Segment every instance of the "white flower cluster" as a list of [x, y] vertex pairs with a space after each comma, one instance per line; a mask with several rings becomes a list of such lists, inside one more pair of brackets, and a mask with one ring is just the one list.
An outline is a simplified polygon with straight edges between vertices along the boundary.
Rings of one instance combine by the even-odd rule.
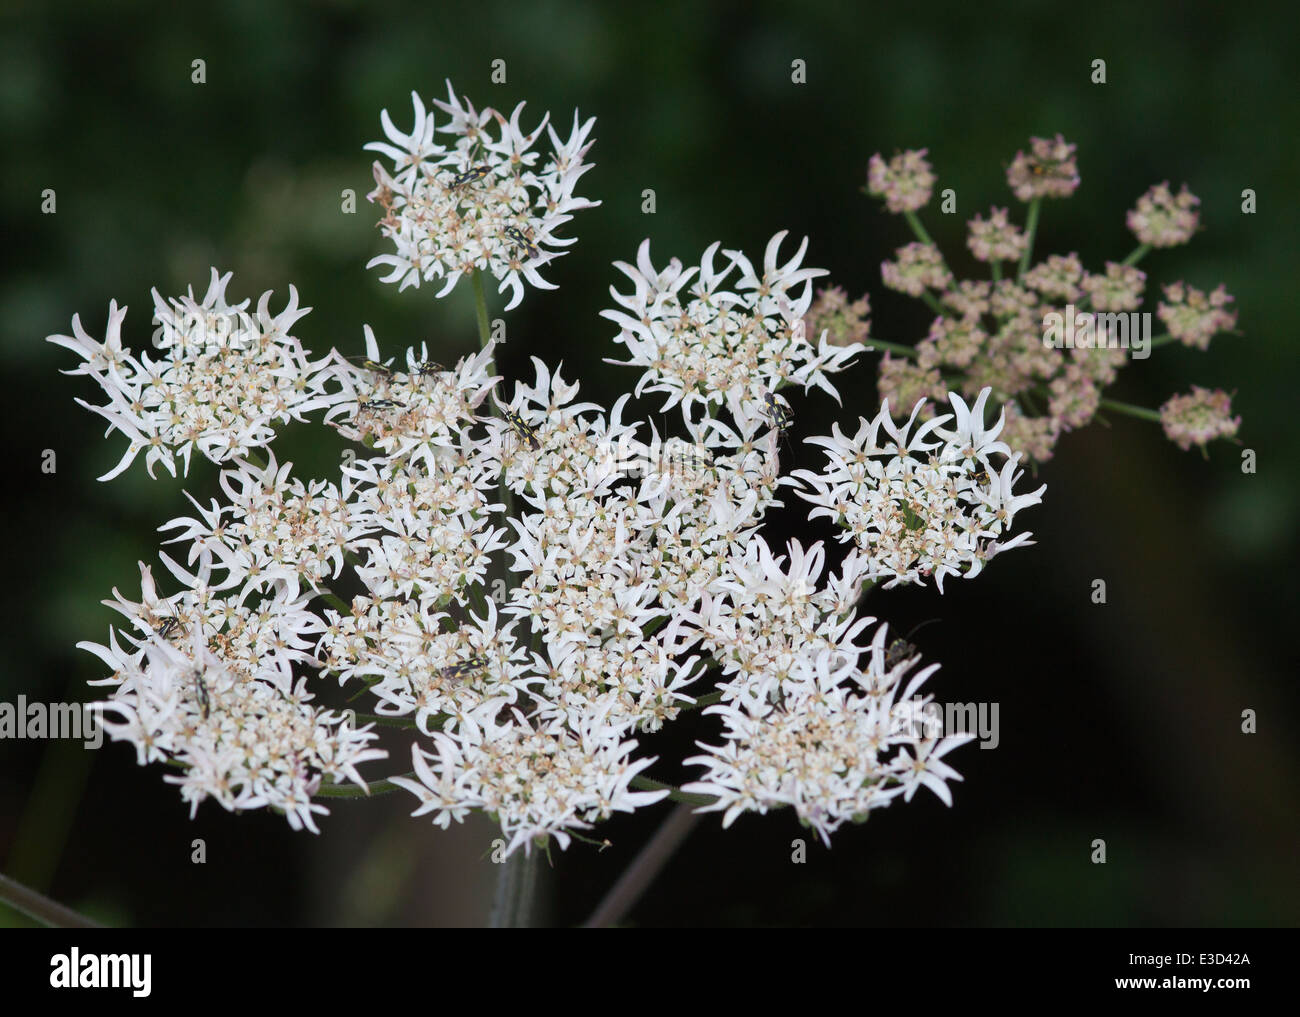
[[[450, 292], [463, 275], [484, 270], [500, 281], [499, 292], [511, 289], [508, 311], [522, 301], [525, 281], [536, 288], [555, 289], [537, 271], [575, 241], [556, 234], [574, 212], [600, 204], [573, 194], [577, 181], [592, 166], [583, 158], [593, 142], [588, 139], [595, 118], [580, 123], [576, 110], [569, 139], [562, 142], [546, 117], [528, 133], [521, 126], [522, 102], [507, 119], [491, 107], [477, 112], [472, 104], [458, 100], [448, 82], [448, 101], [432, 103], [450, 118], [446, 126], [435, 126], [435, 114], [412, 92], [415, 125], [409, 134], [397, 130], [385, 109], [381, 118], [387, 141], [365, 145], [392, 160], [392, 173], [377, 161], [373, 167], [377, 188], [368, 197], [385, 209], [382, 233], [394, 243], [395, 252], [374, 257], [367, 266], [383, 265], [391, 269], [383, 282], [398, 282], [402, 289], [439, 278], [444, 281], [439, 298]], [[551, 153], [539, 168], [540, 154], [532, 149], [545, 127], [551, 142]], [[439, 144], [437, 134], [449, 135], [450, 145]]]
[[[718, 743], [688, 762], [706, 771], [688, 790], [710, 796], [729, 826], [739, 813], [788, 806], [822, 837], [925, 785], [949, 803], [947, 753], [966, 739], [900, 724], [932, 670], [885, 649], [885, 629], [856, 613], [867, 583], [975, 574], [988, 558], [1027, 539], [1010, 533], [1014, 514], [1041, 495], [1012, 495], [1017, 459], [982, 422], [985, 392], [971, 411], [953, 395], [955, 416], [896, 428], [886, 407], [853, 438], [818, 438], [831, 459], [826, 471], [780, 476], [779, 434], [791, 424], [781, 387], [819, 388], [840, 400], [831, 378], [865, 348], [803, 335], [818, 269], [801, 267], [807, 241], [784, 263], [778, 254], [785, 232], [771, 238], [759, 269], [741, 252], [708, 247], [699, 265], [655, 270], [642, 243], [635, 267], [619, 265], [635, 288], [607, 312], [641, 377], [634, 391], [663, 393], [681, 412], [679, 436], [626, 418], [628, 395], [607, 411], [536, 357], [534, 379], [507, 392], [492, 371], [493, 342], [449, 368], [430, 362], [426, 348], [385, 361], [368, 326], [360, 363], [334, 352], [313, 363], [287, 331], [301, 314], [296, 303], [272, 318], [265, 298], [241, 323], [241, 341], [217, 352], [184, 345], [158, 365], [123, 350], [115, 304], [106, 342], [50, 337], [77, 351], [113, 401], [99, 411], [133, 440], [119, 473], [143, 447], [150, 465], [197, 448], [220, 464], [220, 498], [164, 525], [189, 569], [162, 555], [183, 591], [161, 599], [143, 565], [143, 600], [111, 602], [131, 627], [90, 648], [109, 666], [111, 736], [134, 743], [140, 762], [167, 761], [191, 806], [211, 796], [229, 810], [271, 806], [312, 831], [330, 785], [348, 779], [368, 789], [356, 766], [383, 757], [375, 720], [411, 739], [412, 770], [389, 778], [419, 799], [415, 812], [444, 827], [477, 809], [497, 819], [513, 852], [554, 838], [562, 847], [599, 821], [665, 797], [636, 741], [700, 705], [724, 721]], [[518, 121], [449, 98], [446, 148], [418, 97], [415, 132], [404, 136], [383, 116], [393, 174], [376, 167], [385, 228], [398, 252], [378, 258], [404, 286], [440, 276], [445, 294], [465, 272], [491, 271], [515, 305], [562, 241], [553, 231], [589, 202], [573, 195], [592, 122], [579, 126], [542, 167]], [[274, 423], [320, 408], [328, 425], [364, 450], [346, 458], [338, 481], [301, 481], [268, 450]], [[822, 544], [774, 555], [760, 531], [783, 486], [801, 485], [800, 493], [856, 543], [838, 571], [827, 571]], [[157, 304], [165, 324], [243, 314], [216, 273], [205, 299]], [[309, 684], [343, 702], [365, 695], [366, 723], [311, 703]]]
[[154, 289], [155, 319], [159, 323], [156, 344], [167, 353], [155, 361], [146, 351], [137, 356], [121, 342], [121, 328], [127, 309], [112, 303], [104, 342], [94, 341], [74, 315], [73, 336], [51, 335], [49, 341], [77, 352], [86, 363], [63, 373], [91, 375], [110, 398], [100, 407], [76, 401], [101, 416], [131, 441], [118, 466], [99, 479], [108, 480], [122, 473], [143, 450], [150, 475], [156, 462], [176, 476], [175, 457], [180, 456], [187, 474], [194, 448], [214, 463], [229, 461], [265, 444], [275, 435], [273, 424], [305, 419], [305, 413], [331, 404], [324, 386], [330, 375], [326, 361], [313, 362], [289, 329], [311, 309], [299, 308], [296, 290], [291, 286], [288, 305], [277, 316], [269, 312], [270, 291], [262, 295], [254, 316], [247, 311], [249, 300], [230, 305], [225, 296], [231, 273], [221, 276], [213, 268], [210, 285], [202, 301], [195, 300], [192, 289], [185, 297], [165, 301]]
[[[1004, 425], [1003, 417], [989, 430], [983, 424], [984, 408], [991, 389], [985, 388], [971, 408], [955, 393], [949, 396], [955, 413], [927, 420], [911, 431], [926, 403], [918, 401], [905, 425], [895, 425], [887, 401], [871, 422], [861, 418], [858, 432], [850, 439], [834, 424], [832, 436], [806, 439], [824, 447], [829, 463], [821, 472], [798, 470], [792, 474], [806, 485], [799, 494], [816, 507], [809, 517], [827, 516], [843, 529], [842, 540], [855, 542], [850, 561], [860, 557], [863, 570], [870, 580], [888, 579], [886, 587], [933, 578], [941, 592], [946, 575], [974, 578], [997, 553], [1029, 543], [1030, 532], [1009, 536], [1016, 512], [1040, 502], [1045, 484], [1030, 494], [1014, 495], [1019, 457], [997, 438]], [[956, 417], [951, 430], [942, 426]]]
[[[870, 648], [827, 650], [795, 656], [776, 702], [747, 700], [710, 706], [705, 712], [719, 714], [726, 726], [722, 747], [703, 746], [707, 753], [685, 761], [706, 767], [706, 775], [683, 790], [715, 796], [716, 801], [701, 811], [724, 810], [723, 826], [729, 826], [741, 812], [792, 806], [801, 822], [815, 830], [829, 847], [829, 836], [846, 821], [863, 822], [872, 809], [886, 806], [900, 794], [909, 802], [919, 787], [928, 787], [946, 803], [952, 804], [946, 781], [962, 779], [941, 757], [973, 737], [965, 732], [946, 735], [919, 721], [933, 700], [916, 692], [938, 665], [931, 665], [908, 678], [917, 658], [893, 662], [885, 646], [886, 628], [881, 625]], [[866, 669], [861, 669], [861, 653], [866, 655]]]
[[[675, 257], [661, 273], [650, 263], [648, 239], [639, 247], [637, 265], [615, 264], [635, 285], [631, 294], [610, 293], [621, 309], [601, 312], [621, 328], [614, 341], [627, 346], [629, 360], [612, 361], [645, 369], [635, 392], [666, 392], [665, 410], [679, 403], [686, 418], [698, 402], [708, 410], [724, 405], [747, 437], [772, 415], [771, 398], [785, 384], [820, 387], [839, 400], [826, 375], [844, 369], [864, 345], [832, 346], [823, 332], [816, 346], [805, 333], [805, 316], [812, 301], [812, 280], [827, 273], [822, 269], [800, 267], [808, 239], [784, 265], [777, 258], [786, 230], [773, 235], [765, 251], [761, 275], [741, 251], [723, 251], [727, 263], [720, 268], [715, 264], [720, 246], [717, 242], [704, 251], [700, 264], [687, 269]], [[728, 281], [733, 269], [740, 269], [736, 279]]]
[[104, 602], [128, 619], [137, 634], [111, 632], [108, 646], [79, 642], [112, 669], [111, 677], [95, 684], [110, 686], [111, 698], [103, 704], [104, 727], [113, 739], [132, 742], [140, 765], [162, 761], [182, 769], [165, 780], [178, 784], [192, 811], [209, 796], [231, 811], [267, 807], [282, 809], [292, 827], [318, 831], [313, 817], [328, 810], [313, 800], [325, 777], [336, 783], [345, 778], [365, 786], [356, 766], [387, 755], [369, 744], [376, 736], [367, 728], [357, 729], [346, 715], [312, 706], [306, 678], [295, 678], [294, 666], [313, 663], [311, 646], [323, 626], [318, 616], [306, 609], [308, 596], [291, 596], [285, 583], [275, 583], [272, 595], [249, 606], [240, 598], [222, 598], [211, 584], [208, 562], [191, 574], [163, 554], [164, 564], [187, 587], [184, 595], [167, 601], [159, 597], [149, 568], [141, 564], [142, 600], [131, 603], [114, 590], [115, 600]]

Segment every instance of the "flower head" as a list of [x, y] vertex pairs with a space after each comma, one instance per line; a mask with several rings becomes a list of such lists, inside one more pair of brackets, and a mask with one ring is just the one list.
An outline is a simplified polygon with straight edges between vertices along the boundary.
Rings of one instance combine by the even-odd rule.
[[828, 376], [845, 368], [863, 348], [861, 344], [832, 345], [825, 336], [808, 337], [804, 323], [812, 303], [812, 279], [827, 273], [821, 269], [801, 267], [808, 240], [785, 262], [779, 261], [779, 250], [787, 231], [780, 231], [768, 243], [760, 270], [740, 251], [721, 251], [727, 262], [718, 266], [720, 243], [707, 248], [698, 265], [685, 268], [676, 258], [660, 273], [650, 263], [648, 239], [639, 246], [637, 265], [615, 264], [633, 283], [632, 293], [610, 292], [620, 309], [600, 312], [621, 328], [614, 341], [627, 347], [627, 361], [609, 361], [644, 368], [635, 392], [661, 392], [667, 396], [663, 410], [679, 404], [684, 417], [691, 420], [693, 407], [725, 406], [750, 434], [771, 417], [768, 399], [782, 385], [816, 386], [839, 398]]
[[1207, 349], [1213, 336], [1234, 329], [1238, 316], [1226, 306], [1234, 300], [1222, 284], [1209, 294], [1178, 281], [1163, 288], [1166, 300], [1157, 304], [1157, 315], [1172, 335], [1185, 345], [1203, 350]]
[[896, 261], [882, 263], [882, 280], [886, 286], [915, 297], [921, 296], [927, 289], [943, 290], [952, 284], [952, 278], [936, 245], [916, 242], [905, 245], [896, 251]]
[[1005, 541], [1017, 510], [1039, 503], [1045, 486], [1026, 496], [1012, 494], [1020, 457], [998, 438], [1003, 420], [986, 429], [982, 416], [991, 391], [985, 389], [971, 407], [955, 394], [948, 395], [954, 412], [911, 428], [923, 409], [919, 403], [901, 428], [894, 423], [887, 401], [873, 421], [860, 420], [860, 428], [851, 439], [834, 426], [832, 436], [807, 439], [824, 448], [829, 462], [820, 473], [800, 469], [793, 474], [805, 484], [799, 495], [817, 507], [809, 515], [829, 517], [843, 529], [842, 540], [852, 540], [870, 576], [890, 579], [886, 586], [921, 582], [933, 575], [940, 592], [948, 574], [974, 578], [993, 555], [1027, 542], [1028, 532]]
[[1007, 181], [1016, 197], [1024, 203], [1042, 197], [1063, 198], [1071, 196], [1079, 184], [1074, 144], [1066, 143], [1059, 133], [1054, 139], [1030, 138], [1030, 153], [1018, 151], [1007, 171]]
[[1051, 255], [1028, 271], [1024, 278], [1025, 285], [1041, 294], [1046, 299], [1067, 302], [1073, 302], [1081, 296], [1083, 291], [1080, 284], [1085, 272], [1078, 256], [1073, 253], [1067, 256]]
[[868, 342], [870, 309], [869, 298], [865, 294], [857, 300], [850, 302], [844, 289], [837, 286], [819, 289], [805, 319], [805, 325], [808, 337], [820, 337], [824, 332], [830, 345], [845, 347]]
[[[386, 211], [380, 223], [384, 236], [394, 243], [394, 253], [376, 256], [369, 264], [389, 267], [385, 282], [398, 282], [401, 289], [438, 278], [444, 281], [438, 297], [448, 294], [462, 276], [480, 270], [499, 280], [499, 291], [511, 290], [507, 311], [522, 301], [525, 282], [537, 288], [555, 289], [538, 271], [575, 241], [558, 233], [575, 211], [600, 204], [573, 194], [578, 180], [592, 166], [583, 158], [593, 142], [588, 139], [595, 118], [580, 123], [576, 110], [569, 138], [563, 141], [549, 124], [549, 113], [530, 131], [521, 127], [522, 102], [508, 118], [488, 107], [479, 113], [470, 102], [457, 99], [448, 81], [448, 101], [432, 103], [450, 119], [441, 127], [416, 93], [412, 94], [416, 126], [409, 135], [395, 128], [385, 109], [381, 118], [387, 142], [373, 142], [365, 147], [389, 157], [392, 173], [377, 161], [373, 166], [377, 187], [368, 197]], [[552, 147], [544, 161], [534, 148], [545, 127]], [[438, 134], [447, 135], [448, 144], [439, 143]]]
[[870, 158], [868, 168], [868, 194], [885, 199], [888, 211], [895, 214], [919, 209], [929, 202], [936, 178], [926, 158], [927, 149], [907, 151], [896, 155], [887, 162], [877, 153]]
[[1018, 259], [1025, 249], [1028, 241], [1022, 230], [1009, 221], [1007, 209], [992, 208], [988, 221], [977, 215], [969, 222], [968, 246], [979, 261], [1012, 261]]
[[1193, 386], [1191, 393], [1172, 397], [1160, 409], [1161, 422], [1167, 437], [1185, 451], [1195, 444], [1204, 449], [1208, 442], [1217, 438], [1234, 438], [1239, 428], [1241, 417], [1231, 417], [1231, 398], [1226, 392]]
[[1200, 203], [1199, 198], [1190, 193], [1185, 185], [1177, 196], [1172, 193], [1166, 181], [1154, 186], [1139, 198], [1136, 207], [1127, 214], [1127, 225], [1142, 243], [1158, 248], [1175, 246], [1188, 242], [1199, 226], [1199, 214], [1194, 210]]
[[1080, 286], [1091, 299], [1093, 307], [1099, 311], [1135, 311], [1141, 304], [1141, 295], [1145, 287], [1146, 274], [1135, 267], [1107, 261], [1104, 275], [1085, 274]]
[[86, 363], [65, 373], [90, 375], [110, 399], [97, 407], [78, 399], [78, 403], [103, 417], [131, 442], [118, 465], [100, 480], [118, 476], [143, 450], [149, 476], [158, 463], [175, 477], [177, 457], [187, 474], [193, 450], [219, 464], [266, 446], [276, 433], [273, 424], [305, 419], [306, 412], [331, 405], [338, 396], [325, 392], [331, 376], [326, 360], [313, 362], [290, 330], [311, 308], [299, 308], [297, 291], [291, 286], [288, 305], [276, 315], [269, 312], [270, 292], [264, 293], [254, 313], [248, 310], [249, 300], [228, 304], [225, 291], [232, 274], [220, 275], [214, 267], [206, 295], [198, 301], [190, 290], [186, 296], [166, 300], [154, 289], [157, 346], [167, 352], [155, 360], [146, 351], [137, 356], [122, 345], [121, 330], [127, 309], [111, 303], [105, 341], [97, 342], [83, 329], [78, 315], [73, 317], [73, 336], [53, 335], [47, 340], [78, 353]]

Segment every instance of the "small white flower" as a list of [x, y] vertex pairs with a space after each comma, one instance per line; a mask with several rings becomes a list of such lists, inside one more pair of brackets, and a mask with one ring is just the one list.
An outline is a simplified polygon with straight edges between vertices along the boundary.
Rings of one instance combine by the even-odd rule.
[[[1040, 502], [1045, 485], [1031, 494], [1016, 495], [1012, 492], [1019, 456], [1010, 457], [1010, 448], [996, 438], [1004, 426], [1001, 418], [992, 428], [984, 428], [983, 412], [990, 390], [985, 388], [971, 408], [956, 394], [950, 396], [955, 412], [912, 427], [925, 403], [918, 403], [905, 426], [894, 425], [887, 401], [873, 421], [860, 420], [858, 433], [850, 439], [834, 425], [832, 436], [807, 439], [825, 449], [829, 464], [821, 473], [801, 469], [793, 474], [806, 485], [799, 495], [815, 506], [810, 517], [826, 516], [836, 523], [866, 562], [862, 569], [870, 578], [889, 578], [887, 586], [922, 582], [932, 576], [941, 593], [945, 576], [975, 577], [995, 554], [1028, 543], [1029, 533], [1009, 537], [1015, 512]], [[877, 440], [882, 428], [892, 440], [882, 445]]]
[[330, 374], [324, 361], [313, 363], [289, 330], [309, 309], [299, 308], [297, 292], [291, 285], [288, 305], [276, 316], [269, 312], [270, 292], [263, 295], [254, 314], [247, 311], [248, 303], [228, 304], [225, 293], [231, 274], [220, 276], [214, 267], [207, 293], [201, 301], [189, 295], [169, 301], [154, 291], [158, 338], [168, 354], [156, 361], [144, 352], [138, 358], [122, 345], [121, 330], [127, 309], [112, 302], [105, 340], [99, 344], [84, 331], [78, 316], [73, 319], [74, 336], [51, 335], [47, 340], [77, 352], [86, 362], [68, 373], [91, 375], [104, 390], [110, 401], [100, 407], [76, 401], [101, 416], [131, 441], [118, 466], [98, 479], [109, 480], [125, 470], [142, 450], [150, 477], [157, 463], [176, 476], [175, 458], [179, 457], [187, 474], [193, 450], [219, 464], [266, 446], [275, 435], [273, 424], [305, 419], [306, 413], [329, 405], [336, 398], [324, 391]]
[[[448, 102], [433, 101], [451, 120], [446, 126], [435, 126], [435, 114], [412, 92], [415, 126], [410, 134], [397, 130], [385, 110], [380, 118], [388, 141], [365, 145], [391, 159], [392, 175], [378, 162], [373, 166], [377, 187], [368, 197], [387, 213], [380, 224], [385, 237], [394, 242], [395, 253], [376, 256], [367, 266], [383, 265], [391, 269], [384, 282], [398, 282], [401, 289], [438, 278], [444, 281], [437, 297], [448, 295], [462, 276], [480, 270], [499, 279], [499, 292], [511, 289], [508, 311], [523, 299], [525, 281], [536, 288], [555, 289], [538, 272], [575, 240], [557, 233], [576, 211], [600, 204], [574, 195], [575, 184], [592, 165], [584, 161], [594, 117], [581, 124], [575, 110], [571, 134], [564, 142], [548, 124], [549, 114], [530, 132], [521, 128], [522, 102], [508, 118], [489, 108], [481, 112], [457, 99], [448, 81]], [[540, 154], [532, 149], [545, 127], [551, 143], [551, 155], [539, 166]], [[439, 144], [437, 134], [448, 135], [448, 145]]]

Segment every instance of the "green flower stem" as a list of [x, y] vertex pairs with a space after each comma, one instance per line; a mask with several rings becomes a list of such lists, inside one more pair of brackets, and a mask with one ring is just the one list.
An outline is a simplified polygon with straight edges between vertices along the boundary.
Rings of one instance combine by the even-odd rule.
[[630, 780], [630, 786], [639, 790], [657, 791], [662, 790], [668, 790], [670, 800], [693, 806], [706, 806], [711, 805], [716, 801], [713, 796], [697, 794], [686, 792], [673, 785], [639, 775]]
[[950, 312], [942, 305], [934, 295], [927, 290], [923, 290], [920, 296], [923, 301], [938, 315], [945, 317], [950, 316]]
[[351, 606], [344, 601], [341, 597], [329, 590], [324, 588], [320, 588], [317, 593], [324, 601], [332, 606], [344, 616], [350, 615], [352, 611]]
[[[480, 271], [476, 268], [472, 274], [471, 279], [476, 302], [477, 322], [481, 348], [486, 348], [490, 338], [490, 326], [487, 311], [485, 294]], [[489, 360], [488, 373], [491, 374], [493, 370], [493, 363]]]
[[[312, 798], [352, 799], [366, 798], [381, 794], [387, 794], [401, 789], [398, 785], [394, 784], [389, 780], [385, 779], [368, 783], [363, 787], [352, 784], [323, 784]], [[407, 778], [415, 778], [414, 771], [403, 775]]]
[[[483, 284], [480, 270], [475, 269], [471, 275], [476, 305], [476, 313], [481, 349], [486, 349], [490, 341], [490, 327]], [[508, 487], [503, 471], [498, 487], [499, 500], [505, 505], [503, 525], [509, 526], [506, 520], [514, 515], [514, 507], [513, 496]], [[490, 358], [486, 366], [488, 376], [495, 374], [495, 365], [494, 358]], [[491, 412], [500, 419], [501, 415], [493, 398]], [[507, 585], [510, 577], [507, 575]]]
[[1032, 199], [1028, 209], [1026, 225], [1026, 246], [1019, 263], [1017, 273], [1017, 282], [1021, 281], [1028, 270], [1032, 257], [1036, 233], [1041, 207], [1042, 197]]
[[404, 717], [356, 713], [356, 720], [359, 725], [372, 723], [379, 726], [406, 729], [415, 729], [416, 725], [414, 721]]
[[1163, 334], [1152, 339], [1150, 345], [1150, 349], [1155, 349], [1173, 342], [1177, 341], [1176, 337], [1170, 334]]
[[914, 234], [920, 242], [932, 246], [936, 246], [915, 212], [911, 210], [906, 210], [903, 214]]
[[1001, 262], [997, 260], [993, 260], [991, 263], [991, 278], [994, 283], [1001, 281], [1002, 275]]
[[1158, 411], [1108, 399], [1100, 399], [1099, 407], [1141, 419], [1161, 423], [1161, 417]]
[[1141, 244], [1131, 252], [1121, 263], [1125, 267], [1134, 265], [1142, 259], [1152, 249], [1150, 244]]
[[713, 705], [721, 701], [722, 697], [722, 693], [718, 691], [701, 696], [697, 698], [696, 703], [692, 706], [687, 706], [683, 708], [687, 710], [700, 709]]
[[98, 923], [0, 873], [0, 900], [21, 913], [47, 926], [62, 928], [101, 928]]
[[917, 350], [913, 347], [887, 342], [870, 337], [866, 342], [869, 348], [868, 352], [880, 350], [912, 358], [919, 357]]

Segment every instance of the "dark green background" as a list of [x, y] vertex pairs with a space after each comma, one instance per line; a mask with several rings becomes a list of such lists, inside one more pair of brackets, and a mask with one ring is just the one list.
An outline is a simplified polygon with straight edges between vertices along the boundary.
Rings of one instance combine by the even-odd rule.
[[[870, 609], [902, 627], [939, 616], [916, 638], [943, 668], [933, 686], [941, 699], [1000, 702], [1002, 746], [949, 757], [965, 777], [950, 811], [928, 795], [841, 833], [828, 853], [811, 839], [807, 864], [791, 865], [791, 840], [809, 836], [786, 814], [702, 824], [631, 917], [638, 924], [1129, 925], [1296, 924], [1297, 815], [1295, 310], [1298, 37], [1291, 14], [1243, 4], [986, 5], [653, 4], [293, 5], [236, 0], [204, 13], [135, 3], [10, 5], [0, 45], [0, 199], [6, 239], [0, 297], [9, 456], [0, 699], [86, 697], [98, 663], [74, 643], [103, 639], [113, 615], [98, 603], [115, 586], [136, 593], [136, 560], [155, 560], [158, 524], [183, 512], [182, 486], [203, 497], [215, 487], [206, 463], [182, 481], [149, 481], [140, 464], [109, 485], [95, 482], [123, 447], [71, 400], [97, 397], [85, 380], [58, 376], [75, 358], [43, 341], [78, 313], [101, 336], [110, 297], [129, 305], [127, 343], [147, 343], [151, 285], [166, 293], [205, 288], [209, 264], [236, 272], [230, 292], [240, 298], [295, 284], [313, 312], [296, 329], [311, 350], [361, 351], [361, 324], [371, 323], [386, 350], [427, 338], [452, 358], [476, 345], [469, 288], [436, 303], [429, 287], [399, 294], [362, 265], [385, 248], [363, 196], [356, 216], [339, 214], [340, 191], [366, 192], [381, 107], [409, 127], [411, 88], [441, 98], [446, 77], [477, 104], [551, 112], [566, 130], [574, 107], [599, 119], [583, 194], [604, 202], [570, 224], [580, 242], [548, 272], [559, 291], [530, 294], [511, 315], [502, 371], [519, 377], [534, 353], [584, 381], [584, 396], [610, 405], [636, 375], [600, 362], [620, 353], [599, 313], [643, 236], [660, 262], [675, 254], [690, 262], [714, 239], [757, 256], [776, 229], [812, 237], [808, 259], [855, 295], [869, 289], [879, 337], [912, 342], [928, 324], [922, 306], [880, 286], [878, 264], [910, 236], [859, 191], [872, 152], [926, 146], [959, 216], [925, 215], [938, 243], [965, 269], [964, 219], [997, 203], [1024, 214], [1004, 184], [1004, 166], [1030, 136], [1060, 133], [1079, 145], [1080, 191], [1044, 208], [1039, 253], [1078, 251], [1092, 269], [1132, 248], [1123, 214], [1152, 182], [1186, 183], [1202, 200], [1204, 230], [1192, 244], [1145, 260], [1152, 285], [1181, 278], [1206, 290], [1223, 281], [1237, 300], [1243, 337], [1218, 338], [1207, 355], [1172, 345], [1127, 369], [1115, 395], [1151, 407], [1193, 383], [1235, 390], [1244, 446], [1258, 451], [1258, 474], [1242, 475], [1236, 447], [1219, 443], [1207, 461], [1172, 447], [1155, 426], [1124, 418], [1067, 437], [1044, 471], [1046, 502], [1024, 518], [1039, 540], [969, 584], [878, 594]], [[336, 806], [318, 839], [265, 814], [231, 818], [209, 802], [194, 822], [157, 770], [138, 770], [129, 748], [0, 742], [0, 869], [110, 922], [136, 925], [479, 922], [493, 875], [484, 825], [447, 834], [405, 817], [410, 798]], [[662, 807], [606, 827], [615, 846], [598, 855], [580, 844], [559, 858], [550, 886], [553, 921], [579, 922], [667, 811]], [[796, 439], [874, 410], [874, 356], [842, 376], [843, 411], [823, 396], [794, 397]], [[320, 428], [292, 428], [281, 445], [306, 475], [331, 475], [340, 446]], [[709, 728], [692, 722], [653, 744], [665, 780]], [[772, 533], [815, 537], [795, 506], [774, 520]], [[1089, 603], [1092, 579], [1107, 579], [1109, 603]], [[57, 190], [57, 215], [39, 214], [42, 189]], [[1259, 734], [1239, 733], [1244, 708], [1258, 711]], [[1257, 190], [1258, 214], [1240, 214], [1240, 192]], [[190, 864], [192, 838], [207, 841], [207, 865]], [[1106, 59], [1108, 83], [1090, 84], [1090, 61]], [[1106, 839], [1108, 864], [1089, 864], [1093, 839]], [[507, 60], [508, 84], [489, 83], [494, 58]], [[790, 83], [793, 59], [807, 60], [807, 85]], [[192, 59], [207, 61], [207, 84], [190, 83]], [[657, 191], [657, 214], [640, 213], [645, 187]], [[57, 450], [57, 474], [40, 473], [45, 448]]]

